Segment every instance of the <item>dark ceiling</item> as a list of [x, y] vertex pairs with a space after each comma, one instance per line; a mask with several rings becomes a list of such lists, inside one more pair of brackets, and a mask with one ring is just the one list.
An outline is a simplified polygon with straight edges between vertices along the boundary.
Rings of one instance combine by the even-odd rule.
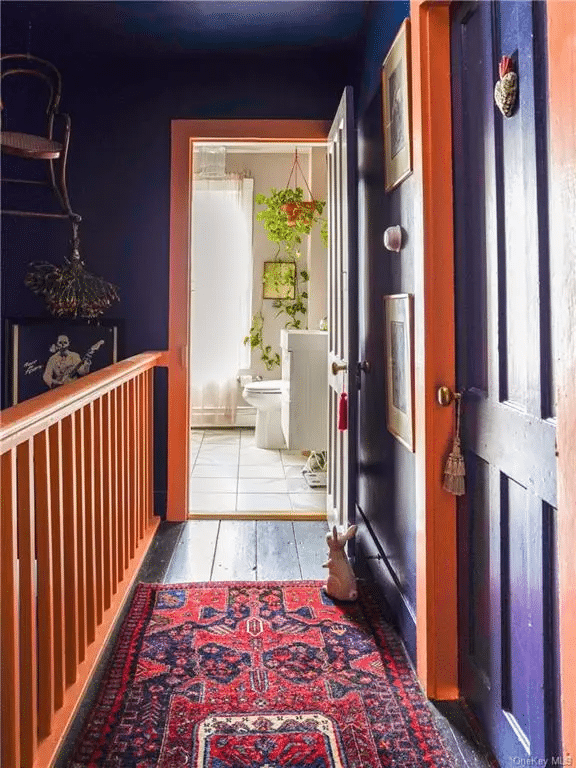
[[182, 58], [220, 52], [245, 52], [269, 54], [273, 51], [291, 51], [296, 55], [304, 49], [346, 54], [357, 46], [361, 38], [370, 3], [366, 0], [257, 0], [250, 2], [207, 0], [196, 2], [177, 0], [123, 2], [83, 0], [18, 2], [14, 0], [4, 0], [2, 12], [5, 39], [11, 40], [10, 52], [35, 52], [44, 50], [48, 41], [51, 48], [58, 48], [63, 55], [104, 56], [116, 58]]

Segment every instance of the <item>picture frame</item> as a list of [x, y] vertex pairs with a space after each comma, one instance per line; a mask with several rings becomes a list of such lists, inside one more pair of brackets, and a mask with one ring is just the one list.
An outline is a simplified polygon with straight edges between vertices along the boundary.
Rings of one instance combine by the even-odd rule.
[[414, 417], [413, 413], [414, 395], [413, 362], [413, 294], [394, 294], [384, 296], [384, 325], [386, 372], [386, 421], [388, 430], [410, 451], [414, 451]]
[[15, 404], [114, 363], [119, 360], [120, 328], [121, 320], [102, 320], [91, 323], [82, 320], [49, 318], [19, 318], [6, 320], [5, 330], [4, 399], [5, 407]]
[[295, 262], [289, 261], [270, 261], [264, 262], [263, 275], [263, 299], [295, 299], [296, 291], [296, 266]]
[[411, 101], [410, 76], [410, 20], [405, 18], [382, 65], [383, 124], [385, 169], [385, 191], [390, 192], [412, 173]]

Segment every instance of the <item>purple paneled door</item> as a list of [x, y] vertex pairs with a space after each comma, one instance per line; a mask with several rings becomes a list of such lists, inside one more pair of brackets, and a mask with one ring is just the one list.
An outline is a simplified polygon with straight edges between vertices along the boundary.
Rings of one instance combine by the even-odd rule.
[[[457, 357], [457, 385], [463, 392], [463, 437], [467, 474], [467, 493], [459, 502], [459, 615], [461, 691], [480, 719], [501, 766], [540, 765], [559, 754], [558, 686], [556, 640], [556, 484], [553, 326], [554, 310], [549, 288], [552, 268], [548, 245], [547, 145], [545, 46], [545, 3], [525, 1], [456, 3], [452, 29], [452, 63], [454, 148]], [[494, 104], [494, 86], [499, 78], [498, 64], [503, 54], [511, 57], [519, 79], [518, 102], [511, 117], [504, 117]]]

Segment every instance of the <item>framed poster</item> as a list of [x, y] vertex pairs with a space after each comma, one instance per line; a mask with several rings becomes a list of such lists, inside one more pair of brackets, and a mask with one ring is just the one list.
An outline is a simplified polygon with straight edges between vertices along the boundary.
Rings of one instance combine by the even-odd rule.
[[414, 452], [414, 428], [413, 405], [414, 399], [413, 382], [413, 297], [410, 293], [384, 296], [384, 321], [386, 358], [386, 404], [387, 428], [396, 438], [410, 450]]
[[405, 19], [384, 61], [382, 68], [383, 112], [384, 151], [385, 163], [385, 191], [390, 191], [403, 181], [412, 171], [411, 142], [410, 62], [410, 32], [409, 19]]
[[118, 361], [119, 321], [102, 321], [91, 323], [69, 319], [51, 319], [24, 318], [6, 320], [5, 403], [9, 406], [38, 395], [114, 363]]

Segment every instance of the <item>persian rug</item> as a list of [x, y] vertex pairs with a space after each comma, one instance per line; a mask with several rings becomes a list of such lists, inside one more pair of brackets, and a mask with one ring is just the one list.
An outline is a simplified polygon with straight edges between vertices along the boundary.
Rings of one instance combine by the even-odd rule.
[[383, 620], [374, 600], [365, 591], [355, 603], [337, 603], [324, 594], [321, 581], [139, 585], [121, 630], [96, 702], [88, 716], [70, 764], [72, 768], [338, 768], [417, 767], [450, 768], [451, 760], [432, 721], [430, 711], [397, 637]]

